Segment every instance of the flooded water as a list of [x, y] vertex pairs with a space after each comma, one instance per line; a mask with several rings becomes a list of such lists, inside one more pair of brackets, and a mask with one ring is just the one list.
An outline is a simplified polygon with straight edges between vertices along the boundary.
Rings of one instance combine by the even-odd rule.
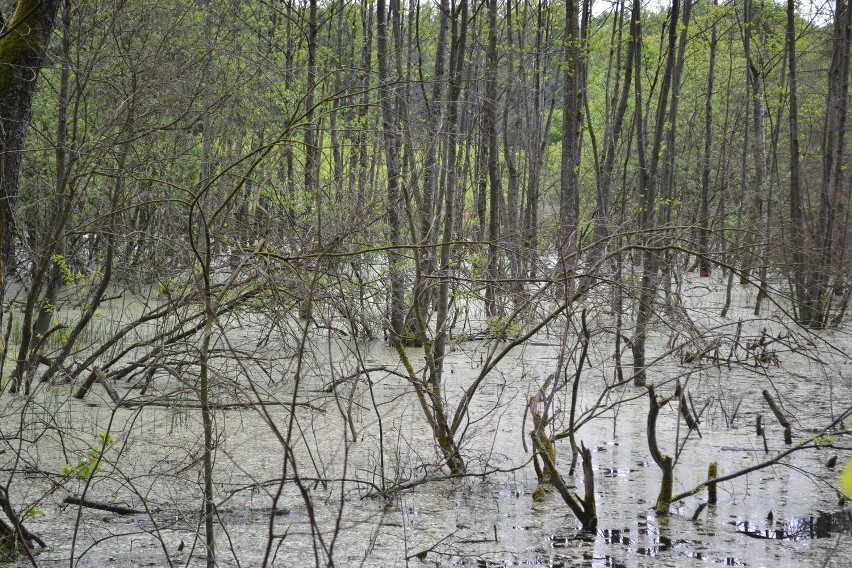
[[[708, 505], [705, 490], [675, 502], [668, 517], [653, 513], [662, 475], [649, 454], [646, 429], [649, 401], [646, 389], [625, 385], [607, 389], [613, 382], [612, 335], [597, 333], [609, 316], [601, 306], [593, 321], [588, 364], [580, 379], [578, 410], [583, 422], [576, 439], [591, 449], [599, 523], [596, 533], [585, 533], [555, 490], [533, 499], [537, 483], [529, 449], [527, 402], [558, 364], [559, 335], [543, 332], [502, 360], [481, 386], [458, 432], [469, 476], [447, 480], [418, 400], [403, 377], [396, 353], [379, 342], [359, 342], [327, 333], [312, 333], [301, 368], [292, 356], [292, 347], [274, 339], [258, 348], [257, 331], [247, 320], [229, 325], [217, 343], [224, 355], [215, 361], [214, 381], [216, 448], [214, 468], [219, 566], [260, 566], [266, 557], [275, 566], [709, 566], [847, 566], [852, 548], [849, 517], [836, 492], [838, 473], [852, 457], [852, 442], [838, 431], [820, 439], [824, 447], [797, 451], [777, 464], [720, 484], [718, 505]], [[124, 400], [148, 403], [115, 408], [97, 383], [83, 402], [70, 397], [70, 385], [42, 386], [31, 400], [3, 394], [4, 471], [15, 507], [32, 512], [24, 523], [48, 544], [35, 559], [40, 566], [130, 566], [203, 565], [203, 529], [200, 525], [202, 429], [192, 370], [184, 360], [165, 360], [144, 397], [135, 383], [116, 383]], [[649, 378], [661, 396], [672, 396], [678, 378], [701, 415], [700, 430], [687, 436], [676, 399], [661, 408], [657, 430], [661, 451], [676, 457], [674, 494], [686, 492], [706, 479], [708, 464], [717, 461], [720, 477], [763, 462], [786, 450], [784, 433], [762, 394], [767, 389], [791, 420], [794, 445], [821, 431], [852, 405], [851, 341], [839, 330], [812, 337], [783, 326], [777, 307], [758, 319], [750, 315], [754, 303], [748, 291], [738, 290], [728, 320], [717, 318], [722, 286], [717, 282], [710, 287], [696, 282], [685, 296], [684, 311], [692, 323], [661, 322], [652, 339]], [[506, 343], [459, 341], [446, 361], [444, 396], [451, 411], [487, 359], [489, 351]], [[567, 439], [556, 443], [557, 463], [567, 483], [582, 493], [582, 474], [569, 478], [570, 450]], [[555, 397], [555, 431], [562, 431], [568, 424], [570, 385]], [[70, 496], [140, 510], [129, 515], [66, 503]], [[694, 351], [733, 361], [730, 367], [707, 358], [685, 363], [683, 353]], [[669, 345], [687, 337], [691, 328], [696, 341], [668, 356]], [[102, 441], [107, 440], [102, 463], [88, 476], [77, 465], [93, 467]], [[759, 415], [765, 426], [765, 444], [754, 428]], [[422, 367], [422, 351], [409, 350], [410, 360]], [[375, 369], [352, 380], [342, 380], [363, 368]], [[731, 350], [735, 340], [755, 348]], [[285, 460], [287, 446], [296, 459]]]

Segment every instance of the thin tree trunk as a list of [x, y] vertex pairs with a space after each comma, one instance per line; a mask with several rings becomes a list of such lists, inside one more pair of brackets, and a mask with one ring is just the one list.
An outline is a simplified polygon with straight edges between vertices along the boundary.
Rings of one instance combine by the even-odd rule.
[[[513, 278], [520, 279], [525, 271], [521, 257], [529, 258], [533, 256], [535, 247], [531, 242], [534, 238], [534, 217], [539, 205], [538, 200], [534, 202], [528, 201], [526, 209], [527, 217], [524, 222], [524, 230], [527, 235], [525, 243], [518, 236], [520, 223], [518, 213], [521, 209], [520, 177], [517, 162], [517, 145], [518, 131], [517, 106], [511, 103], [517, 100], [517, 80], [515, 62], [516, 49], [514, 39], [515, 33], [513, 28], [515, 24], [514, 13], [516, 9], [511, 0], [507, 0], [505, 11], [506, 15], [507, 44], [506, 55], [506, 73], [508, 78], [504, 105], [501, 118], [503, 154], [507, 176], [503, 233], [510, 242], [510, 260]], [[529, 201], [539, 188], [532, 186], [532, 180], [527, 195]]]
[[309, 0], [307, 26], [307, 81], [305, 97], [306, 112], [305, 116], [306, 124], [304, 132], [304, 151], [305, 155], [304, 176], [304, 193], [311, 196], [307, 208], [309, 212], [313, 212], [316, 217], [317, 227], [317, 238], [321, 243], [322, 237], [322, 198], [320, 184], [316, 176], [319, 158], [318, 144], [319, 128], [315, 121], [315, 114], [314, 109], [316, 96], [317, 66], [316, 60], [318, 27], [317, 18], [317, 0]]
[[580, 23], [580, 0], [565, 0], [566, 17], [564, 47], [563, 118], [560, 191], [559, 230], [559, 241], [558, 245], [560, 270], [565, 272], [565, 277], [570, 279], [566, 263], [569, 255], [576, 252], [579, 213], [580, 178], [579, 174], [581, 141], [583, 98], [583, 80]]
[[[709, 257], [709, 246], [710, 224], [709, 210], [713, 136], [713, 104], [716, 58], [718, 40], [716, 19], [714, 19], [711, 28], [709, 63], [705, 109], [705, 130], [704, 149], [701, 166], [701, 180], [699, 238], [699, 273], [702, 278], [711, 276], [711, 265]], [[718, 0], [713, 0], [714, 9], [718, 4]]]
[[[416, 278], [413, 287], [415, 314], [419, 321], [418, 326], [422, 328], [421, 334], [425, 334], [434, 295], [431, 285], [426, 277], [434, 271], [435, 263], [435, 249], [431, 246], [437, 242], [439, 208], [439, 186], [441, 175], [439, 157], [444, 129], [443, 112], [445, 73], [445, 56], [449, 23], [449, 0], [441, 0], [439, 8], [438, 36], [434, 61], [431, 100], [423, 100], [428, 110], [427, 129], [428, 139], [425, 151], [423, 170], [423, 185], [421, 190], [418, 215], [421, 247]], [[422, 70], [422, 55], [418, 60]]]
[[340, 0], [335, 8], [337, 15], [336, 65], [334, 69], [333, 98], [329, 121], [330, 141], [333, 159], [333, 178], [336, 201], [339, 205], [344, 202], [343, 183], [343, 157], [339, 137], [338, 116], [341, 103], [340, 92], [343, 88], [342, 77], [345, 31], [343, 16], [345, 7], [344, 0]]
[[402, 264], [403, 260], [399, 247], [401, 243], [401, 201], [399, 192], [400, 172], [399, 139], [396, 118], [392, 104], [397, 87], [390, 87], [388, 33], [389, 17], [395, 17], [391, 11], [398, 10], [398, 0], [391, 0], [389, 7], [385, 0], [379, 0], [377, 4], [377, 54], [379, 73], [379, 85], [378, 92], [382, 113], [382, 124], [387, 176], [387, 193], [388, 235], [391, 245], [387, 254], [389, 269], [389, 338], [392, 345], [401, 340], [404, 324], [404, 270]]
[[[285, 89], [289, 92], [293, 88], [294, 70], [294, 58], [296, 51], [293, 36], [293, 22], [295, 17], [292, 0], [284, 2], [285, 8], [285, 34], [286, 38], [284, 54], [285, 59], [284, 80]], [[284, 161], [284, 184], [286, 189], [285, 214], [289, 221], [294, 221], [296, 195], [295, 180], [294, 153], [291, 144], [285, 144], [283, 157]]]
[[[63, 284], [63, 276], [60, 270], [60, 263], [65, 263], [65, 225], [68, 217], [67, 180], [68, 173], [67, 144], [70, 68], [71, 13], [70, 0], [64, 0], [61, 20], [62, 30], [62, 53], [57, 110], [57, 119], [55, 157], [55, 192], [50, 204], [49, 219], [46, 226], [47, 237], [43, 239], [39, 262], [33, 267], [31, 288], [27, 296], [16, 368], [11, 379], [10, 391], [15, 393], [20, 382], [26, 380], [28, 394], [31, 373], [35, 371], [42, 343], [49, 328], [57, 302], [58, 294]], [[32, 319], [37, 308], [38, 315], [34, 324]], [[44, 295], [37, 301], [44, 286]], [[32, 344], [32, 338], [36, 338], [36, 345]]]
[[[688, 34], [691, 17], [692, 0], [684, 0], [677, 51], [671, 78], [671, 89], [669, 113], [665, 123], [666, 132], [660, 189], [661, 201], [659, 209], [659, 226], [664, 227], [665, 244], [669, 244], [672, 239], [672, 204], [675, 200], [675, 166], [677, 142], [677, 128], [678, 122], [682, 72], [684, 66], [686, 46], [689, 38]], [[662, 253], [661, 258], [663, 262], [663, 286], [668, 308], [672, 303], [671, 291], [672, 269], [675, 263], [676, 250], [668, 249]]]
[[447, 180], [444, 195], [444, 222], [439, 264], [441, 279], [438, 292], [436, 316], [436, 336], [431, 354], [429, 384], [431, 401], [436, 422], [441, 431], [438, 440], [451, 471], [456, 474], [464, 471], [464, 464], [453, 439], [445, 414], [442, 391], [443, 368], [449, 331], [449, 311], [452, 241], [455, 234], [457, 179], [459, 167], [457, 154], [459, 111], [462, 75], [467, 36], [468, 8], [467, 0], [461, 0], [451, 16], [451, 39], [449, 81], [447, 99]]
[[486, 295], [486, 314], [497, 315], [500, 311], [497, 305], [498, 252], [498, 241], [500, 237], [499, 224], [499, 196], [502, 192], [499, 163], [497, 129], [497, 67], [498, 63], [497, 40], [497, 0], [488, 0], [488, 41], [486, 51], [486, 85], [483, 122], [487, 148], [487, 164], [489, 188], [488, 249]]
[[833, 55], [828, 78], [828, 90], [823, 148], [823, 170], [819, 213], [815, 230], [816, 252], [814, 266], [808, 271], [810, 296], [807, 311], [811, 312], [804, 323], [813, 327], [822, 327], [826, 324], [832, 296], [829, 292], [835, 247], [835, 223], [844, 177], [845, 134], [847, 119], [850, 61], [850, 36], [852, 32], [852, 12], [848, 2], [836, 0], [833, 34]]
[[[642, 197], [640, 217], [640, 238], [644, 247], [642, 253], [642, 273], [632, 349], [634, 370], [633, 381], [635, 386], [646, 385], [645, 348], [652, 311], [652, 305], [657, 286], [656, 279], [660, 261], [659, 254], [651, 250], [654, 239], [653, 232], [655, 228], [655, 211], [657, 199], [657, 175], [666, 129], [668, 99], [675, 67], [676, 45], [680, 11], [679, 0], [675, 0], [670, 14], [667, 54], [659, 96], [655, 126], [654, 142], [650, 150], [650, 163], [646, 154], [647, 134], [642, 118], [641, 78], [642, 74], [642, 48], [636, 49], [635, 76], [636, 103], [635, 108], [639, 164], [639, 193]], [[634, 38], [641, 38], [641, 2], [634, 0], [633, 17]], [[637, 45], [641, 46], [641, 39], [637, 39]]]
[[[616, 81], [612, 104], [608, 108], [615, 107], [614, 115], [607, 115], [600, 171], [598, 175], [597, 194], [597, 206], [595, 214], [595, 241], [601, 243], [597, 250], [602, 251], [605, 239], [610, 235], [610, 222], [609, 201], [617, 151], [629, 102], [633, 76], [633, 68], [635, 60], [636, 41], [632, 36], [627, 38], [627, 52], [624, 59], [623, 82], [621, 64], [621, 49], [625, 2], [621, 0], [614, 24], [614, 35], [616, 39], [613, 47], [618, 53], [615, 71]], [[621, 87], [619, 92], [619, 82]]]
[[813, 323], [815, 317], [810, 307], [806, 283], [806, 262], [803, 249], [805, 236], [803, 212], [803, 200], [800, 177], [801, 173], [800, 169], [798, 88], [796, 62], [796, 27], [795, 0], [787, 0], [786, 36], [790, 91], [790, 107], [789, 111], [790, 131], [790, 225], [788, 233], [790, 237], [789, 248], [792, 252], [792, 262], [793, 286], [796, 303], [794, 307], [798, 321], [807, 324]]
[[754, 113], [754, 146], [756, 170], [755, 181], [759, 194], [757, 199], [759, 203], [758, 211], [761, 215], [762, 231], [763, 235], [760, 247], [758, 274], [759, 288], [753, 315], [759, 315], [762, 301], [768, 293], [767, 280], [771, 238], [772, 198], [773, 190], [772, 185], [768, 183], [767, 169], [766, 128], [765, 78], [762, 60], [758, 57], [757, 70], [755, 81], [756, 94], [753, 99]]

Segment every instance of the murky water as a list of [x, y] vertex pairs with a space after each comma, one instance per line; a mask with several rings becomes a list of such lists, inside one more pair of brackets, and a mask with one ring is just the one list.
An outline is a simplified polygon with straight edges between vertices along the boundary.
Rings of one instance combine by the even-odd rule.
[[[528, 449], [526, 402], [556, 365], [558, 338], [544, 333], [503, 360], [482, 386], [463, 426], [462, 451], [473, 476], [443, 481], [428, 425], [409, 385], [399, 376], [376, 370], [327, 392], [327, 386], [360, 368], [398, 367], [396, 354], [379, 343], [362, 343], [322, 334], [312, 336], [296, 398], [299, 405], [291, 416], [295, 362], [281, 355], [287, 350], [273, 341], [258, 350], [252, 329], [244, 323], [228, 332], [230, 348], [251, 351], [242, 367], [233, 360], [218, 360], [215, 396], [223, 405], [216, 412], [217, 448], [215, 462], [219, 559], [222, 566], [259, 566], [266, 555], [277, 566], [326, 565], [329, 555], [338, 566], [704, 566], [847, 566], [852, 543], [835, 490], [838, 472], [852, 456], [852, 444], [841, 435], [825, 441], [837, 447], [797, 451], [782, 463], [721, 484], [718, 505], [703, 507], [706, 491], [676, 502], [667, 518], [653, 513], [662, 473], [649, 454], [645, 428], [649, 402], [645, 389], [623, 386], [610, 390], [595, 418], [583, 424], [576, 437], [592, 450], [599, 526], [596, 534], [583, 533], [556, 491], [535, 502], [536, 479]], [[36, 558], [40, 566], [127, 566], [201, 565], [204, 554], [198, 512], [201, 505], [201, 419], [189, 369], [176, 365], [155, 380], [156, 405], [114, 409], [97, 384], [84, 402], [69, 398], [69, 385], [44, 386], [30, 403], [3, 394], [4, 473], [17, 508], [35, 507], [26, 526], [49, 544]], [[739, 291], [729, 321], [717, 321], [711, 309], [722, 298], [717, 284], [712, 290], [697, 286], [687, 296], [687, 310], [699, 329], [723, 329], [701, 340], [734, 336], [737, 321], [745, 321], [739, 335], [759, 340], [765, 327], [777, 358], [755, 363], [754, 354], [736, 353], [752, 366], [681, 363], [679, 355], [663, 356], [648, 375], [662, 396], [670, 396], [679, 377], [701, 414], [700, 434], [687, 434], [675, 400], [661, 409], [657, 433], [662, 451], [677, 456], [674, 493], [686, 491], [705, 479], [709, 462], [717, 461], [721, 476], [761, 462], [786, 449], [782, 430], [761, 394], [767, 388], [790, 416], [795, 444], [827, 425], [852, 403], [851, 341], [838, 331], [823, 335], [837, 350], [788, 336], [774, 316], [754, 321], [747, 292]], [[495, 344], [485, 341], [460, 342], [448, 359], [445, 395], [452, 409]], [[614, 379], [610, 335], [592, 341], [590, 364], [581, 379], [578, 407], [583, 412], [598, 406], [600, 395]], [[99, 470], [89, 477], [62, 471], [90, 458], [101, 432], [113, 435]], [[70, 495], [144, 511], [128, 516], [62, 502]], [[557, 463], [568, 481], [582, 489], [582, 477], [567, 478], [571, 453], [566, 440], [557, 444]], [[300, 483], [278, 484], [283, 474], [293, 478], [293, 463], [284, 463], [283, 439], [290, 439]], [[556, 396], [556, 430], [566, 427], [570, 391]], [[661, 325], [651, 347], [662, 355], [672, 334]], [[140, 396], [137, 386], [122, 382], [117, 387], [130, 400]], [[766, 445], [754, 432], [758, 414], [766, 426]], [[408, 486], [390, 498], [381, 497], [382, 487]], [[256, 400], [267, 401], [261, 409], [233, 405]], [[721, 340], [717, 356], [728, 357], [731, 347]], [[834, 513], [828, 529], [819, 512]], [[422, 361], [422, 355], [411, 349], [412, 362]]]

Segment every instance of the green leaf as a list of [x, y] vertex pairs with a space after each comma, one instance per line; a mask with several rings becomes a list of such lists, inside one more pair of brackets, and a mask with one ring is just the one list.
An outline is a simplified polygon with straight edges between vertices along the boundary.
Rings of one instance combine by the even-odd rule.
[[842, 472], [840, 476], [840, 487], [842, 492], [848, 497], [852, 498], [852, 460], [847, 465]]

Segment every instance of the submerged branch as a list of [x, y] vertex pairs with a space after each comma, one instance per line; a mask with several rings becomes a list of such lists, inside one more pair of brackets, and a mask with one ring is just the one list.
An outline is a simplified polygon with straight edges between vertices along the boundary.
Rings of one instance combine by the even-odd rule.
[[146, 511], [123, 506], [104, 503], [89, 500], [75, 496], [67, 496], [62, 503], [105, 511], [123, 515], [145, 514]]

